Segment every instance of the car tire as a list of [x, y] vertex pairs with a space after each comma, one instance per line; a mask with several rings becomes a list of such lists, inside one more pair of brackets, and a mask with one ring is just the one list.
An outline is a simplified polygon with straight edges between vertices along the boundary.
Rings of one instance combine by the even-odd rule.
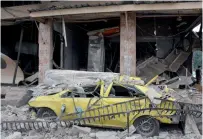
[[138, 118], [137, 118], [134, 123], [134, 128], [135, 126], [136, 130], [137, 133], [142, 135], [143, 136], [147, 137], [158, 136], [159, 134], [160, 124], [159, 126], [159, 121], [152, 117], [148, 116], [143, 116]]
[[37, 118], [41, 118], [45, 119], [50, 118], [56, 118], [57, 116], [54, 111], [48, 108], [40, 108], [37, 112]]

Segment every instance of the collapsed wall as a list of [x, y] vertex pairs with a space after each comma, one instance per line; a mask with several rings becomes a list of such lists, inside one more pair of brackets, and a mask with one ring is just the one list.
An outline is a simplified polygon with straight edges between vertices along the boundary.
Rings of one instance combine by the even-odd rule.
[[163, 60], [153, 56], [149, 58], [142, 63], [138, 65], [136, 69], [137, 69], [136, 73], [138, 77], [140, 77], [145, 81], [147, 82], [148, 81], [157, 75], [158, 75], [164, 72], [165, 71], [177, 72], [181, 67], [183, 64], [188, 58], [190, 54], [190, 52], [185, 52], [182, 50], [175, 49], [170, 53], [169, 53], [167, 57], [164, 59]]
[[45, 76], [44, 83], [37, 86], [29, 90], [33, 91], [33, 96], [45, 95], [62, 91], [62, 90], [69, 89], [73, 87], [81, 87], [95, 85], [100, 81], [103, 81], [105, 88], [109, 84], [114, 81], [117, 82], [121, 82], [125, 84], [139, 85], [143, 85], [145, 84], [144, 81], [137, 77], [132, 77], [125, 75], [121, 75], [117, 73], [105, 72], [94, 72], [84, 71], [64, 70], [47, 70], [45, 74]]

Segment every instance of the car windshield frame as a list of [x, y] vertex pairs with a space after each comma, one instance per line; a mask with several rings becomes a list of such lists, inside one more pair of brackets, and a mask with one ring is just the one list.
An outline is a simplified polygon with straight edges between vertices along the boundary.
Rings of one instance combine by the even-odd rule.
[[135, 86], [131, 85], [124, 85], [122, 86], [126, 87], [126, 89], [132, 90], [137, 94], [141, 94], [145, 96], [147, 95], [144, 93], [139, 89]]
[[[128, 89], [126, 90], [131, 90], [135, 92], [136, 94], [140, 94], [144, 96], [141, 97], [146, 97], [146, 94], [144, 93], [135, 86], [132, 85], [120, 84], [116, 82], [113, 82], [112, 89], [114, 86], [118, 86]], [[124, 97], [121, 96], [110, 96], [110, 91], [109, 94], [107, 97], [114, 98], [122, 98], [120, 97], [124, 98], [123, 97], [129, 98], [132, 97], [137, 97], [133, 94], [131, 94], [128, 92], [130, 96], [122, 96]]]

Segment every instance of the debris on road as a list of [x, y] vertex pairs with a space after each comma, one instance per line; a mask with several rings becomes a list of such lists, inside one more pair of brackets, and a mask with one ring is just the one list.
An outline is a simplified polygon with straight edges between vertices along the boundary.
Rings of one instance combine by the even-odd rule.
[[8, 106], [10, 105], [6, 106], [2, 109], [6, 109], [2, 111], [1, 109], [1, 119], [4, 120], [25, 120], [30, 119], [30, 114], [28, 110], [29, 110], [29, 109], [28, 105], [22, 106], [24, 107], [17, 108], [14, 106]]
[[[91, 111], [98, 100], [103, 100], [99, 97], [94, 96], [92, 97], [96, 99], [93, 102], [86, 89], [83, 85], [91, 85], [96, 82], [100, 81], [102, 90], [99, 89], [99, 95], [108, 98], [108, 94], [115, 95], [115, 91], [110, 91], [114, 83], [121, 84], [126, 87], [128, 91], [126, 93], [130, 90], [130, 94], [133, 95], [133, 91], [136, 92], [137, 90], [133, 90], [132, 86], [140, 85], [140, 88], [150, 101], [153, 104], [150, 110], [154, 114], [154, 109], [156, 105], [163, 104], [162, 99], [169, 101], [174, 101], [176, 105], [180, 102], [182, 103], [197, 104], [201, 104], [200, 99], [197, 101], [198, 97], [193, 97], [198, 93], [193, 90], [187, 91], [189, 90], [171, 89], [164, 85], [150, 85], [145, 86], [143, 81], [139, 78], [134, 78], [127, 76], [113, 75], [109, 77], [101, 77], [105, 80], [100, 79], [95, 76], [85, 72], [82, 74], [88, 74], [89, 78], [88, 79], [92, 81], [92, 83], [88, 82], [84, 79], [80, 78], [80, 72], [76, 73], [74, 72], [77, 76], [69, 78], [73, 78], [76, 80], [71, 84], [66, 84], [64, 79], [62, 82], [58, 83], [59, 80], [54, 76], [50, 76], [54, 84], [42, 84], [29, 90], [34, 97], [31, 101], [36, 100], [37, 96], [44, 96], [45, 95], [56, 98], [54, 95], [67, 89], [71, 89], [72, 92], [75, 87], [76, 91], [72, 93], [76, 95], [78, 90], [81, 93], [77, 94], [80, 96], [88, 95], [84, 98], [92, 101], [90, 106], [87, 107], [91, 115], [93, 118], [96, 111]], [[93, 138], [102, 139], [129, 139], [134, 138], [138, 139], [147, 138], [138, 133], [137, 135], [134, 125], [131, 123], [129, 130], [129, 135], [127, 130], [121, 132], [111, 131], [95, 131], [94, 128], [84, 127], [79, 126], [74, 122], [68, 126], [63, 126], [64, 124], [59, 121], [52, 122], [48, 121], [47, 128], [42, 129], [42, 125], [40, 125], [38, 129], [42, 130], [39, 133], [34, 131], [34, 127], [30, 129], [30, 131], [25, 132], [24, 129], [20, 130], [22, 139], [26, 139], [45, 138], [68, 138], [95, 139]], [[46, 121], [34, 118], [29, 110], [30, 106], [26, 105], [18, 108], [17, 107], [9, 106], [2, 107], [1, 112], [3, 121], [16, 121], [20, 120], [24, 121], [33, 119], [37, 121], [46, 123]], [[165, 139], [172, 138], [171, 133], [167, 132], [160, 132], [158, 136], [154, 136], [154, 138], [167, 138]], [[113, 108], [113, 113], [115, 118], [116, 112], [113, 107], [116, 104], [108, 104], [106, 100], [101, 108], [105, 107]], [[181, 138], [187, 138], [188, 136], [197, 137], [201, 135], [195, 132], [191, 132], [186, 135], [181, 135]], [[2, 131], [1, 135], [5, 137], [16, 135], [11, 131]], [[127, 101], [122, 101], [123, 104], [126, 103], [126, 106], [122, 105], [121, 107], [118, 105], [122, 112], [125, 112], [125, 107], [129, 111], [131, 107], [126, 107], [128, 106]], [[75, 116], [73, 112], [72, 114], [73, 117], [77, 117], [75, 121], [80, 123], [78, 116], [81, 114], [76, 112]], [[102, 117], [107, 119], [106, 120], [110, 117], [112, 118], [111, 112], [110, 110], [107, 115]], [[135, 98], [144, 97], [139, 94], [135, 93]], [[110, 124], [111, 122], [116, 120], [114, 117], [113, 119], [109, 119], [108, 123]], [[158, 93], [159, 91], [162, 97], [158, 101], [159, 96]], [[199, 123], [199, 120], [194, 118], [194, 122]], [[75, 96], [70, 100], [75, 101]], [[101, 123], [102, 127], [104, 127], [104, 123]], [[75, 112], [79, 111], [78, 107]], [[74, 85], [77, 81], [78, 85]], [[92, 122], [93, 119], [88, 119]], [[92, 94], [94, 92], [89, 90]], [[77, 96], [78, 100], [81, 98]], [[98, 111], [100, 107], [97, 106]], [[144, 105], [141, 102], [140, 105]], [[105, 122], [104, 118], [102, 122]], [[175, 97], [176, 101], [173, 100]], [[67, 109], [71, 106], [69, 105]], [[80, 112], [85, 112], [84, 110]], [[36, 122], [33, 126], [37, 124]], [[110, 76], [112, 73], [109, 73]], [[140, 109], [142, 111], [141, 106]], [[33, 108], [30, 104], [29, 105]], [[61, 107], [58, 108], [61, 109]], [[38, 111], [38, 109], [35, 110]], [[123, 119], [126, 120], [126, 118]], [[38, 134], [41, 133], [41, 135]]]
[[14, 133], [10, 135], [7, 137], [5, 138], [8, 139], [22, 139], [22, 137], [21, 132], [14, 132]]
[[[120, 137], [118, 138], [122, 138], [120, 139], [124, 138], [128, 136], [128, 129], [126, 129], [126, 130], [122, 132], [118, 135]], [[129, 128], [129, 135], [131, 136], [136, 130], [137, 129], [133, 126], [135, 125], [131, 125]]]

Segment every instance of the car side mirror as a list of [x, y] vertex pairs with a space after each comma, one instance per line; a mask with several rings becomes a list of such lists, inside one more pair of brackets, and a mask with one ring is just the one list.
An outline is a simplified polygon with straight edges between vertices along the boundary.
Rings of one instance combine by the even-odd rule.
[[61, 107], [61, 114], [65, 113], [66, 107], [66, 105], [64, 103]]

